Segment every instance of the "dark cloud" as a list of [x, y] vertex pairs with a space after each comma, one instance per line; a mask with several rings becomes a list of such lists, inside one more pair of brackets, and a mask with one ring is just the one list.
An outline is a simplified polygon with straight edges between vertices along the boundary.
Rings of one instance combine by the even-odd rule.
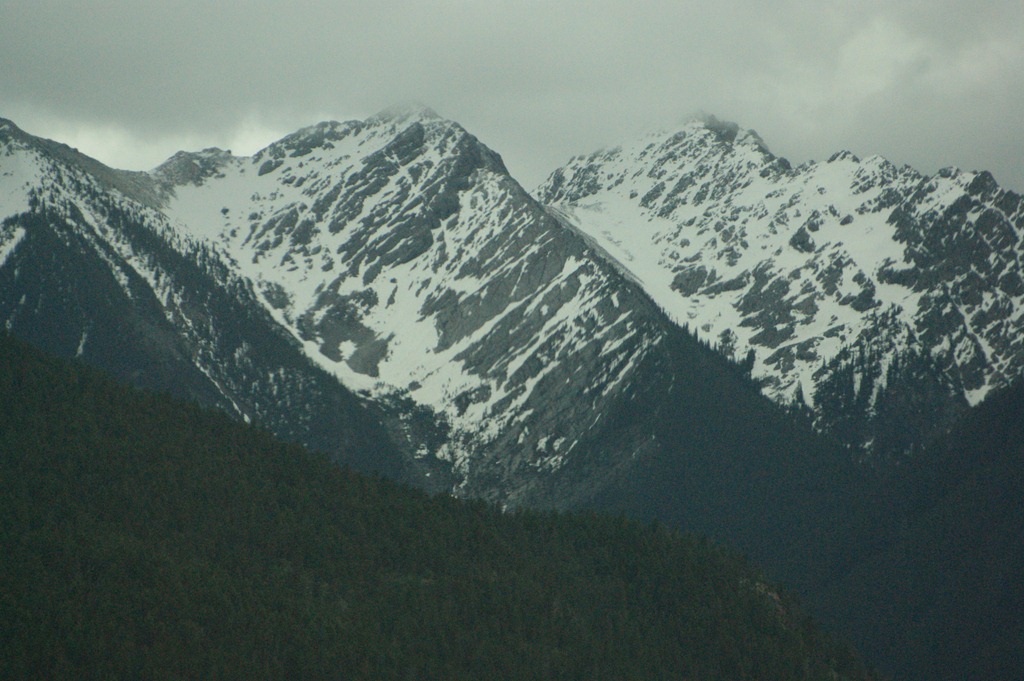
[[623, 140], [650, 126], [668, 127], [694, 111], [707, 111], [757, 129], [774, 150], [796, 161], [826, 157], [841, 147], [931, 171], [945, 165], [991, 169], [1005, 185], [1024, 191], [1024, 125], [1024, 10], [1018, 0], [972, 3], [955, 0], [831, 1], [791, 0], [771, 3], [731, 0], [703, 3], [656, 0], [644, 3], [450, 0], [427, 3], [396, 0], [368, 2], [249, 3], [7, 0], [0, 10], [0, 112], [32, 132], [65, 138], [113, 165], [152, 165], [181, 145], [252, 146], [322, 118], [364, 117], [397, 101], [419, 100], [460, 122], [504, 155], [509, 166], [529, 187], [570, 156]]

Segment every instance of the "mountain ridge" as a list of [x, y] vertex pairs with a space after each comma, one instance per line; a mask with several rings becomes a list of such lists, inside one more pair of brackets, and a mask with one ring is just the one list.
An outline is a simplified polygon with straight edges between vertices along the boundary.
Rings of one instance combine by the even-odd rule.
[[[324, 121], [298, 130], [245, 158], [217, 148], [175, 154], [148, 174], [112, 170], [59, 143], [36, 139], [4, 121], [5, 154], [32, 149], [66, 163], [143, 207], [135, 210], [181, 252], [200, 249], [250, 285], [264, 309], [320, 368], [378, 402], [411, 400], [429, 413], [448, 444], [412, 448], [466, 474], [468, 459], [511, 428], [506, 444], [534, 446], [529, 466], [557, 468], [583, 433], [542, 435], [525, 424], [539, 412], [540, 399], [529, 400], [553, 353], [577, 352], [600, 329], [597, 357], [607, 375], [577, 383], [577, 391], [630, 373], [665, 333], [655, 309], [638, 328], [633, 308], [648, 296], [675, 324], [707, 340], [728, 358], [745, 365], [771, 399], [813, 413], [817, 426], [878, 461], [909, 455], [908, 438], [926, 440], [948, 426], [969, 405], [1022, 371], [1024, 350], [1016, 332], [1024, 323], [1024, 283], [1019, 272], [1023, 211], [1020, 197], [999, 188], [990, 174], [944, 170], [930, 178], [875, 156], [862, 160], [848, 151], [796, 167], [771, 153], [760, 135], [706, 114], [675, 132], [652, 133], [638, 142], [575, 157], [538, 189], [538, 203], [509, 175], [500, 157], [459, 125], [422, 106], [391, 108], [363, 121]], [[906, 438], [894, 431], [923, 404], [943, 418]], [[621, 277], [645, 291], [623, 308]], [[14, 253], [23, 231], [9, 230], [2, 253]], [[512, 355], [498, 333], [518, 338]], [[923, 399], [910, 405], [898, 395], [911, 391]], [[530, 339], [546, 328], [546, 350]], [[542, 288], [545, 302], [525, 303]], [[485, 349], [497, 342], [506, 358]], [[593, 321], [579, 325], [584, 309]]]
[[[500, 158], [457, 124], [415, 110], [381, 114], [363, 122], [312, 126], [271, 145], [247, 161], [232, 160], [225, 184], [240, 182], [235, 198], [204, 187], [180, 186], [166, 208], [169, 215], [197, 236], [217, 240], [262, 291], [269, 310], [307, 346], [309, 353], [346, 383], [376, 394], [406, 396], [443, 413], [458, 438], [533, 442], [548, 458], [525, 465], [557, 465], [560, 441], [571, 449], [567, 436], [532, 435], [517, 418], [539, 419], [543, 409], [532, 392], [545, 386], [540, 353], [558, 352], [570, 342], [589, 343], [574, 326], [579, 306], [592, 308], [597, 318], [622, 319], [618, 305], [599, 301], [598, 290], [609, 287], [608, 277], [511, 178]], [[441, 451], [457, 468], [481, 444]], [[255, 194], [243, 176], [254, 171], [264, 190]], [[475, 434], [486, 413], [493, 424], [486, 433]], [[499, 356], [487, 346], [500, 333]]]
[[626, 146], [576, 157], [549, 177], [535, 194], [635, 276], [677, 323], [689, 327], [738, 359], [754, 353], [754, 373], [769, 396], [782, 403], [801, 402], [816, 410], [819, 427], [841, 431], [853, 405], [840, 395], [840, 409], [829, 411], [814, 403], [836, 401], [835, 384], [856, 356], [869, 356], [857, 366], [855, 384], [841, 389], [857, 393], [862, 377], [873, 385], [856, 418], [863, 422], [843, 439], [868, 450], [880, 434], [869, 424], [877, 400], [883, 398], [894, 348], [904, 347], [934, 363], [931, 373], [947, 384], [944, 399], [954, 413], [1020, 374], [1024, 360], [1017, 337], [1023, 324], [1018, 245], [1024, 225], [1021, 197], [999, 188], [990, 174], [945, 169], [930, 178], [875, 156], [862, 160], [849, 152], [838, 152], [823, 163], [810, 162], [796, 167], [770, 153], [760, 138], [712, 119], [692, 121], [680, 132], [652, 133]]
[[[0, 267], [0, 305], [6, 329], [57, 354], [80, 357], [134, 384], [167, 391], [224, 409], [242, 420], [267, 422], [285, 439], [299, 439], [321, 451], [354, 437], [381, 458], [375, 464], [370, 457], [356, 464], [359, 468], [396, 470], [385, 436], [363, 434], [342, 420], [365, 412], [358, 399], [313, 366], [263, 312], [255, 307], [249, 284], [235, 275], [217, 251], [171, 230], [158, 211], [111, 188], [104, 177], [95, 178], [74, 151], [71, 160], [49, 154], [53, 144], [37, 144], [29, 137], [2, 140], [6, 200], [0, 201], [6, 214], [0, 229], [3, 257]], [[293, 413], [297, 405], [315, 396], [331, 407], [314, 422], [309, 414]], [[272, 358], [274, 371], [256, 374], [254, 368]]]
[[930, 179], [882, 160], [839, 152], [827, 162], [794, 167], [737, 126], [707, 121], [643, 142], [578, 157], [533, 198], [508, 172], [499, 155], [455, 122], [415, 107], [356, 121], [310, 125], [245, 158], [215, 148], [177, 154], [149, 173], [122, 175], [63, 146], [0, 127], [0, 319], [13, 334], [65, 356], [77, 356], [128, 381], [198, 400], [355, 465], [438, 492], [486, 499], [508, 509], [531, 507], [613, 510], [707, 534], [742, 550], [799, 590], [814, 607], [831, 608], [829, 587], [863, 558], [899, 542], [900, 504], [887, 485], [990, 391], [1019, 371], [1019, 196], [1000, 189], [988, 175], [945, 172]]

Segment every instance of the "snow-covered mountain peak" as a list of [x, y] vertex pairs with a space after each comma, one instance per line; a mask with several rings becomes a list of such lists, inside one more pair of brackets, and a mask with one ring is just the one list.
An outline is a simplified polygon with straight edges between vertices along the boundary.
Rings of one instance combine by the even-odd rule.
[[1020, 196], [1001, 190], [989, 174], [946, 169], [930, 178], [876, 156], [861, 159], [847, 151], [796, 168], [771, 154], [755, 134], [745, 135], [738, 126], [704, 118], [684, 125], [681, 130], [650, 135], [615, 149], [576, 158], [553, 173], [536, 194], [644, 286], [670, 316], [738, 358], [754, 357], [754, 373], [770, 396], [785, 403], [799, 391], [810, 400], [853, 355], [874, 356], [875, 390], [885, 383], [885, 370], [895, 352], [929, 352], [950, 387], [974, 403], [993, 386], [1004, 384], [1024, 371], [1024, 348], [1018, 340], [1024, 313], [1024, 289], [1018, 289], [1024, 216]]
[[349, 135], [362, 129], [363, 123], [359, 121], [340, 122], [336, 121], [324, 121], [300, 129], [272, 143], [256, 153], [253, 157], [254, 161], [259, 162], [287, 157], [295, 157], [304, 156], [316, 149], [331, 149], [335, 143], [344, 139]]
[[752, 146], [766, 153], [770, 153], [766, 144], [759, 134], [755, 130], [742, 128], [735, 122], [722, 120], [713, 115], [704, 113], [699, 115], [691, 122], [691, 126], [702, 127], [713, 133], [724, 143], [730, 143], [740, 146]]
[[[437, 452], [465, 471], [481, 451], [521, 452], [515, 467], [558, 468], [586, 437], [582, 425], [663, 342], [667, 328], [635, 283], [679, 326], [686, 326], [744, 365], [772, 399], [812, 404], [823, 422], [850, 414], [850, 404], [872, 418], [888, 390], [932, 395], [934, 406], [977, 402], [988, 390], [1020, 376], [1024, 362], [1023, 210], [1020, 197], [1001, 189], [989, 174], [946, 169], [931, 178], [873, 155], [862, 159], [847, 151], [795, 168], [770, 152], [755, 132], [709, 117], [569, 161], [538, 190], [539, 204], [508, 174], [500, 157], [458, 124], [421, 108], [385, 111], [364, 121], [326, 121], [298, 130], [245, 159], [219, 149], [178, 153], [150, 174], [112, 170], [58, 143], [32, 138], [10, 124], [0, 129], [10, 151], [0, 203], [10, 213], [32, 209], [33, 193], [45, 192], [69, 219], [88, 218], [127, 263], [131, 256], [108, 215], [129, 215], [175, 247], [251, 283], [259, 304], [317, 363], [351, 387], [428, 410], [454, 433]], [[9, 256], [25, 231], [10, 229], [0, 246]], [[846, 441], [871, 441], [865, 430]], [[140, 277], [157, 278], [138, 264]]]
[[[538, 191], [543, 202], [578, 201], [614, 183], [620, 189], [629, 185], [628, 196], [641, 202], [646, 207], [674, 202], [688, 194], [700, 203], [707, 197], [735, 189], [737, 180], [748, 182], [760, 175], [777, 175], [791, 170], [788, 162], [771, 154], [755, 131], [741, 130], [737, 124], [721, 122], [712, 117], [694, 118], [677, 130], [648, 133], [629, 144], [572, 159], [568, 165], [555, 171]], [[573, 175], [571, 181], [565, 173], [571, 168]], [[604, 176], [595, 174], [598, 167]], [[671, 210], [662, 205], [663, 213]]]
[[252, 162], [258, 166], [258, 172], [262, 175], [288, 164], [287, 159], [303, 158], [296, 163], [304, 166], [321, 159], [334, 164], [346, 159], [368, 157], [367, 151], [376, 151], [400, 164], [403, 154], [419, 154], [418, 150], [432, 148], [442, 155], [471, 156], [486, 160], [491, 169], [499, 173], [508, 174], [499, 156], [482, 144], [457, 123], [443, 118], [426, 108], [402, 108], [382, 112], [363, 121], [323, 122], [301, 129], [271, 144], [253, 156]]
[[[590, 507], [636, 512], [721, 538], [736, 537], [776, 560], [777, 569], [795, 569], [787, 554], [834, 556], [844, 548], [843, 518], [864, 499], [880, 499], [838, 456], [754, 393], [751, 376], [774, 398], [814, 412], [818, 424], [867, 453], [904, 455], [948, 429], [968, 403], [1021, 376], [1024, 358], [1024, 201], [999, 187], [990, 174], [946, 169], [930, 178], [874, 156], [861, 159], [848, 151], [795, 168], [770, 153], [757, 135], [736, 125], [703, 120], [571, 161], [541, 188], [539, 204], [505, 170], [500, 157], [456, 123], [414, 111], [308, 126], [243, 159], [217, 149], [178, 154], [150, 174], [113, 170], [59, 143], [34, 138], [0, 121], [0, 321], [10, 332], [148, 387], [187, 396], [359, 465], [441, 491], [482, 496], [509, 506]], [[860, 537], [876, 515], [857, 510], [848, 528]], [[675, 326], [685, 325], [736, 362], [727, 362]], [[788, 542], [805, 531], [816, 543]], [[804, 576], [821, 584], [817, 567]]]
[[[512, 467], [558, 467], [594, 422], [590, 413], [616, 393], [611, 389], [631, 373], [658, 339], [630, 306], [613, 269], [593, 259], [577, 236], [564, 229], [508, 174], [500, 157], [455, 122], [416, 113], [379, 115], [364, 121], [319, 124], [294, 133], [249, 158], [226, 163], [203, 183], [178, 186], [164, 211], [179, 230], [222, 251], [257, 288], [268, 311], [303, 344], [308, 354], [347, 385], [383, 399], [409, 400], [436, 413], [455, 433], [438, 455], [452, 459], [462, 471], [486, 443], [490, 452], [515, 450], [521, 453]], [[590, 358], [584, 368], [577, 358], [580, 352]], [[549, 404], [558, 401], [561, 420]]]
[[[238, 337], [230, 325], [267, 317], [309, 357], [351, 388], [364, 390], [403, 420], [397, 435], [422, 457], [439, 456], [462, 474], [464, 483], [490, 465], [508, 472], [556, 469], [594, 423], [593, 408], [616, 395], [612, 388], [635, 368], [646, 339], [625, 294], [611, 295], [612, 273], [584, 253], [583, 243], [564, 230], [507, 174], [500, 157], [455, 123], [437, 117], [392, 115], [345, 123], [327, 122], [303, 128], [247, 159], [216, 149], [179, 153], [149, 174], [125, 174], [26, 135], [24, 148], [3, 160], [0, 208], [30, 225], [35, 210], [86, 246], [85, 257], [110, 266], [109, 279], [127, 301], [141, 301], [170, 325], [180, 325], [195, 364], [189, 371], [206, 396], [242, 416], [258, 412], [237, 389], [239, 376], [252, 377], [271, 393], [284, 381], [307, 382], [307, 375], [286, 378], [255, 368], [245, 344], [267, 348], [261, 339]], [[188, 283], [209, 276], [226, 283], [228, 299], [260, 308], [221, 321], [207, 311], [204, 290], [189, 291]], [[0, 233], [0, 267], [24, 250], [27, 229], [13, 222]], [[329, 418], [316, 407], [303, 408], [303, 418]], [[91, 348], [89, 329], [78, 329], [80, 347]], [[163, 270], [163, 258], [177, 259], [174, 272]], [[584, 370], [575, 352], [594, 356]], [[35, 245], [47, 233], [40, 228], [31, 233]], [[477, 488], [498, 492], [493, 480]]]
[[12, 121], [0, 117], [0, 149], [3, 149], [5, 154], [9, 155], [19, 151], [30, 151], [37, 155], [42, 155], [59, 158], [63, 161], [75, 164], [87, 163], [94, 167], [104, 167], [100, 163], [81, 154], [78, 150], [60, 142], [37, 137], [25, 132]]

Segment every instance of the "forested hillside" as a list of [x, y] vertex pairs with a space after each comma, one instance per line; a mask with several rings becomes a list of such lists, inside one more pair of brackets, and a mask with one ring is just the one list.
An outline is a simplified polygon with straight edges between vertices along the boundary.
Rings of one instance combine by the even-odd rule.
[[6, 337], [0, 339], [0, 481], [0, 675], [4, 678], [186, 678], [705, 679], [871, 679], [850, 650], [823, 637], [792, 600], [741, 559], [696, 538], [618, 518], [533, 512], [503, 513], [489, 504], [436, 497], [358, 475], [213, 412], [117, 386], [94, 372], [52, 360]]
[[[1020, 383], [992, 395], [966, 415], [957, 428], [904, 466], [892, 495], [900, 501], [898, 528], [894, 540], [879, 551], [865, 552], [853, 569], [833, 586], [833, 597], [853, 628], [866, 633], [857, 640], [871, 658], [897, 661], [893, 673], [897, 678], [957, 680], [1024, 679], [1024, 504], [1024, 383]], [[874, 624], [879, 621], [891, 623], [885, 634]], [[878, 606], [865, 608], [868, 599]]]

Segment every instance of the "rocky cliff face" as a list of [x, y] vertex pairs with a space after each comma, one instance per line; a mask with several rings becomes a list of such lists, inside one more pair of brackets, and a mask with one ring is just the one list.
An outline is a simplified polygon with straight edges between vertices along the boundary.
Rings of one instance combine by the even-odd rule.
[[[796, 168], [770, 152], [756, 133], [710, 119], [691, 122], [679, 132], [650, 135], [631, 144], [574, 159], [552, 174], [536, 195], [608, 258], [640, 283], [678, 324], [686, 325], [736, 359], [752, 363], [753, 374], [771, 399], [812, 407], [819, 424], [870, 452], [893, 437], [888, 419], [901, 419], [927, 403], [949, 417], [1020, 375], [1024, 366], [1020, 238], [1024, 225], [1024, 204], [1019, 196], [999, 188], [989, 174], [944, 170], [930, 178], [875, 157], [862, 160], [847, 152]], [[908, 414], [882, 413], [880, 406], [906, 402], [908, 390], [921, 400]], [[949, 420], [934, 418], [936, 429]]]

